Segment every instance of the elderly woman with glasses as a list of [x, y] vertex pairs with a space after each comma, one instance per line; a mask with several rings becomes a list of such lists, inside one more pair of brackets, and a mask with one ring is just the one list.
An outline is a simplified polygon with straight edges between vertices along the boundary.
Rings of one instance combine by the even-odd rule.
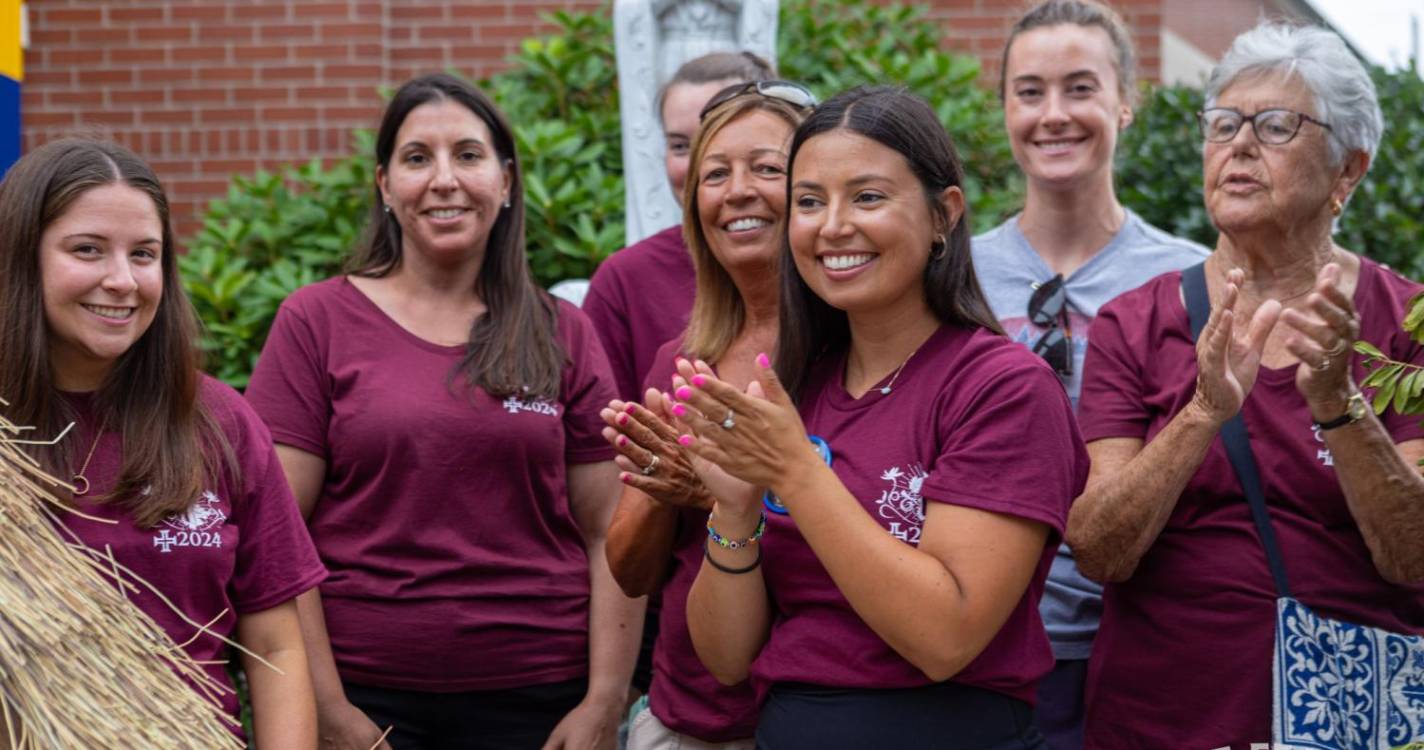
[[[1083, 572], [1107, 583], [1104, 611], [1089, 670], [1086, 748], [1247, 746], [1271, 741], [1272, 647], [1278, 589], [1245, 494], [1224, 446], [1224, 426], [1239, 413], [1257, 465], [1264, 504], [1295, 598], [1322, 615], [1407, 634], [1424, 632], [1424, 481], [1415, 465], [1424, 454], [1424, 430], [1415, 418], [1372, 415], [1357, 385], [1364, 373], [1352, 345], [1369, 340], [1395, 360], [1424, 364], [1424, 352], [1397, 325], [1408, 302], [1422, 287], [1334, 243], [1331, 230], [1368, 168], [1382, 133], [1382, 119], [1371, 79], [1337, 36], [1318, 28], [1263, 25], [1240, 36], [1211, 75], [1202, 120], [1205, 204], [1220, 233], [1215, 252], [1201, 268], [1165, 274], [1104, 307], [1092, 328], [1079, 418], [1092, 460], [1090, 483], [1069, 514], [1068, 538]], [[1210, 312], [1197, 337], [1192, 333], [1184, 281], [1203, 281]]]

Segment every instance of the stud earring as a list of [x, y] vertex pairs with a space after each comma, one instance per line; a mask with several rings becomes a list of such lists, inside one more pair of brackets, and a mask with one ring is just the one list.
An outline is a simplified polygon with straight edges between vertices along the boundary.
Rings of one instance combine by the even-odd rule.
[[390, 214], [392, 210], [390, 205], [384, 205], [383, 208], [384, 213], [389, 214]]
[[507, 209], [511, 207], [511, 202], [509, 198], [510, 197], [506, 197], [503, 203], [503, 208]]
[[1332, 215], [1337, 217], [1341, 215], [1343, 211], [1343, 202], [1338, 198], [1333, 198], [1330, 209]]

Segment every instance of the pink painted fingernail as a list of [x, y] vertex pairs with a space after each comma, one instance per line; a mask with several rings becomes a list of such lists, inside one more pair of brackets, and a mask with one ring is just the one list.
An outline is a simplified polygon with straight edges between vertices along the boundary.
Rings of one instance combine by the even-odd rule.
[[619, 477], [620, 482], [628, 483], [630, 479], [630, 475], [626, 472], [620, 472]]
[[687, 386], [681, 386], [675, 392], [678, 399], [683, 401], [690, 399], [692, 392], [691, 388]]
[[627, 437], [623, 435], [619, 435], [616, 440], [618, 447], [623, 447], [627, 445], [629, 441]]
[[627, 425], [629, 418], [628, 413], [620, 413], [616, 419], [616, 421], [620, 426]]
[[683, 435], [678, 438], [679, 445], [686, 447], [691, 445], [693, 441], [693, 436], [689, 435]]
[[769, 358], [765, 353], [759, 353], [756, 358], [756, 361], [759, 366], [763, 368], [769, 368], [771, 365]]
[[674, 405], [671, 410], [674, 415], [680, 418], [684, 417], [687, 411], [686, 407], [682, 404], [679, 403]]
[[691, 381], [694, 385], [700, 388], [704, 386], [707, 381], [706, 376], [699, 374], [694, 375]]

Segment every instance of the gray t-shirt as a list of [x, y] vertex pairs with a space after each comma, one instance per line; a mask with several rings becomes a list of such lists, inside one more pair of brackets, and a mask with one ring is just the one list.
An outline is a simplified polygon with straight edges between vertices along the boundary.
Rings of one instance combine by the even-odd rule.
[[[1082, 367], [1088, 344], [1089, 326], [1101, 306], [1121, 294], [1142, 285], [1157, 275], [1193, 265], [1207, 258], [1208, 248], [1169, 234], [1149, 224], [1128, 209], [1122, 228], [1105, 247], [1065, 279], [1074, 360], [1072, 377], [1059, 376], [1076, 410], [1082, 383]], [[1028, 320], [1027, 304], [1036, 286], [1051, 279], [1055, 274], [1032, 247], [1020, 229], [1017, 216], [972, 240], [973, 262], [979, 282], [997, 319], [1011, 339], [1031, 348], [1046, 331]], [[1061, 545], [1053, 562], [1040, 609], [1056, 659], [1088, 659], [1101, 614], [1101, 586], [1085, 578], [1077, 569], [1067, 545]]]

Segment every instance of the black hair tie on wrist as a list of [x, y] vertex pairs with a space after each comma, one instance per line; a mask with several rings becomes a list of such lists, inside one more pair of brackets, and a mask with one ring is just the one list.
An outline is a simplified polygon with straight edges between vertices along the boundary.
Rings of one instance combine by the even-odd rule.
[[750, 573], [759, 567], [761, 563], [762, 554], [760, 545], [755, 545], [756, 549], [756, 559], [749, 565], [742, 568], [733, 568], [720, 563], [710, 556], [709, 542], [704, 539], [704, 557], [714, 568], [724, 573], [735, 575]]

